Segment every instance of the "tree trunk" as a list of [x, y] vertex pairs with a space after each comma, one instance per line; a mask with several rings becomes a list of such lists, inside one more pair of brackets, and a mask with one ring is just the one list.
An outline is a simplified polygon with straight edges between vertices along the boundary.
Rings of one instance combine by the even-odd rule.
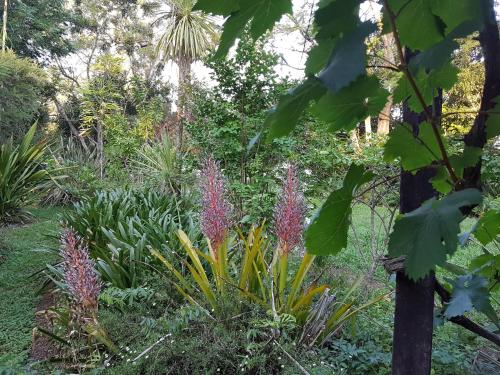
[[100, 179], [103, 180], [104, 174], [104, 142], [103, 127], [101, 121], [98, 121], [97, 127], [96, 132], [97, 130], [97, 147], [96, 145], [98, 157], [99, 159]]
[[[479, 39], [484, 56], [485, 78], [481, 101], [480, 112], [475, 119], [473, 126], [464, 139], [466, 146], [483, 148], [486, 143], [486, 122], [488, 117], [486, 112], [494, 107], [493, 99], [500, 96], [500, 38], [493, 0], [483, 0], [485, 5], [485, 26], [480, 33]], [[480, 178], [481, 170], [481, 158], [478, 163], [473, 167], [466, 168], [464, 172], [464, 182], [462, 188], [472, 187], [473, 188], [481, 188]], [[498, 103], [495, 108], [497, 111], [500, 106]]]
[[365, 139], [368, 144], [371, 140], [372, 134], [371, 117], [369, 116], [365, 119], [364, 123], [365, 131]]
[[381, 112], [379, 113], [378, 117], [377, 130], [377, 134], [380, 135], [388, 135], [390, 130], [391, 115], [393, 102], [392, 96], [389, 96], [388, 100]]
[[177, 105], [178, 131], [178, 135], [179, 149], [182, 150], [183, 140], [184, 126], [184, 122], [189, 116], [188, 104], [189, 100], [189, 92], [191, 80], [191, 66], [192, 62], [186, 58], [181, 58], [178, 62], [179, 75], [178, 78], [178, 100]]
[[84, 139], [80, 134], [73, 124], [72, 120], [68, 117], [66, 112], [61, 104], [55, 95], [52, 98], [60, 115], [62, 115], [64, 119], [67, 123], [69, 127], [71, 132], [79, 141], [83, 149], [88, 152], [90, 150], [89, 149]]
[[361, 148], [357, 131], [357, 129], [353, 129], [349, 134], [352, 145], [353, 148], [356, 153], [360, 153], [361, 152]]
[[[432, 344], [435, 279], [434, 273], [416, 282], [412, 281], [402, 271], [397, 273], [396, 284], [396, 300], [394, 324], [392, 375], [429, 375], [431, 368]], [[420, 207], [422, 203], [436, 195], [435, 191], [429, 181], [435, 174], [435, 168], [424, 168], [414, 175], [409, 172], [402, 171], [400, 187], [400, 213], [408, 213]], [[414, 135], [418, 135], [419, 126], [425, 119], [425, 115], [411, 112], [408, 106], [405, 102], [403, 108], [403, 120], [412, 126]], [[434, 101], [433, 112], [440, 116], [442, 105], [442, 90], [439, 90], [438, 96]], [[407, 51], [405, 57], [408, 64], [412, 54]]]
[[[390, 128], [391, 116], [393, 101], [392, 96], [389, 96], [387, 103], [379, 114], [378, 118], [377, 131], [377, 135], [385, 135], [389, 134]], [[387, 33], [382, 36], [384, 63], [389, 64], [396, 65], [395, 41], [392, 33]]]
[[6, 48], [7, 27], [8, 7], [8, 0], [4, 0], [3, 18], [2, 33], [2, 52], [5, 52]]

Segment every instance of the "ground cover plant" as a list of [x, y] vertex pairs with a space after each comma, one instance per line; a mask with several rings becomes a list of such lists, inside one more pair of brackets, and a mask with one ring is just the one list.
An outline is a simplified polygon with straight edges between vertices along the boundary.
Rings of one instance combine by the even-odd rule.
[[500, 68], [499, 5], [495, 0], [282, 0], [234, 1], [214, 0], [80, 1], [0, 1], [2, 45], [0, 55], [0, 351], [0, 374], [80, 373], [85, 374], [488, 374], [500, 372], [499, 269], [499, 138]]

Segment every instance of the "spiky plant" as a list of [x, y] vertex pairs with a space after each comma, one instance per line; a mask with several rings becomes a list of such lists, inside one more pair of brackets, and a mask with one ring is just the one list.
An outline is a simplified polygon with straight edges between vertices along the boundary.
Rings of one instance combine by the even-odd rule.
[[278, 240], [277, 250], [279, 258], [279, 271], [275, 272], [279, 275], [279, 296], [283, 299], [283, 294], [286, 286], [288, 269], [288, 255], [296, 247], [301, 244], [303, 235], [306, 207], [303, 194], [301, 193], [296, 167], [290, 164], [286, 176], [278, 202], [275, 208], [274, 219], [275, 232]]
[[22, 222], [28, 220], [31, 216], [22, 208], [32, 200], [34, 192], [44, 186], [50, 179], [49, 171], [43, 165], [46, 148], [46, 142], [41, 141], [33, 145], [33, 141], [37, 125], [33, 125], [24, 137], [22, 141], [19, 145], [14, 145], [12, 140], [5, 143], [0, 146], [0, 225], [21, 221]]

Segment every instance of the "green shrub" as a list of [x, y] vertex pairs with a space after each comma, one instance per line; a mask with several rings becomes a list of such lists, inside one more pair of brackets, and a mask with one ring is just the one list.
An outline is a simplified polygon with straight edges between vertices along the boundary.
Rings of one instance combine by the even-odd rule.
[[194, 236], [198, 236], [189, 202], [176, 197], [172, 195], [168, 196], [159, 194], [151, 190], [143, 192], [139, 191], [117, 189], [110, 191], [99, 191], [75, 204], [73, 210], [65, 214], [63, 220], [66, 225], [72, 228], [88, 242], [91, 255], [97, 262], [97, 267], [103, 280], [119, 288], [135, 288], [140, 285], [141, 275], [145, 266], [150, 263], [149, 247], [161, 249], [163, 253], [171, 254], [174, 249], [180, 248], [175, 233], [179, 228], [183, 228]]
[[1, 115], [0, 128], [0, 143], [12, 136], [16, 139], [21, 138], [40, 113], [44, 100], [43, 92], [47, 82], [46, 75], [44, 71], [29, 59], [19, 58], [12, 52], [0, 53], [0, 111]]
[[30, 215], [21, 209], [32, 200], [34, 191], [39, 190], [44, 187], [51, 178], [50, 171], [43, 166], [46, 147], [45, 141], [41, 141], [33, 145], [33, 140], [37, 125], [33, 125], [24, 137], [20, 145], [14, 145], [13, 140], [0, 146], [0, 225], [20, 221], [26, 221]]

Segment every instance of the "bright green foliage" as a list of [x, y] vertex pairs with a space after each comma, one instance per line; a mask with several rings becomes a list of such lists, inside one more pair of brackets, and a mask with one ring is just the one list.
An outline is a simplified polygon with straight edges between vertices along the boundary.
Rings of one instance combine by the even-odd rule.
[[[69, 32], [70, 27], [81, 26], [83, 20], [76, 16], [69, 7], [65, 6], [65, 0], [24, 0], [22, 1], [8, 1], [7, 46], [20, 56], [36, 59], [42, 62], [48, 62], [48, 59], [53, 56], [64, 56], [72, 52], [74, 48], [69, 39]], [[0, 2], [0, 14], [3, 12], [4, 2]]]
[[319, 99], [326, 91], [326, 89], [317, 78], [309, 78], [300, 85], [281, 97], [278, 105], [266, 119], [265, 125], [269, 128], [268, 138], [271, 139], [288, 135], [294, 128], [297, 123], [299, 118], [311, 101]]
[[[419, 70], [415, 77], [416, 84], [427, 106], [428, 105], [432, 104], [433, 98], [437, 96], [437, 92], [438, 88], [445, 89], [451, 88], [456, 81], [458, 69], [450, 64], [445, 64], [438, 69], [433, 70], [429, 73], [423, 70]], [[418, 113], [423, 110], [422, 105], [406, 77], [402, 76], [401, 77], [397, 87], [394, 92], [394, 98], [395, 102], [401, 102], [408, 99], [408, 105], [414, 112]]]
[[348, 86], [343, 88], [335, 94], [329, 91], [312, 107], [312, 112], [328, 124], [331, 131], [352, 130], [361, 121], [369, 116], [378, 114], [385, 104], [389, 93], [381, 86], [379, 81], [376, 77], [361, 75], [353, 82]]
[[343, 187], [331, 193], [328, 198], [319, 211], [312, 220], [306, 232], [306, 244], [309, 252], [316, 255], [330, 255], [335, 254], [347, 246], [347, 235], [351, 219], [351, 203], [359, 188], [373, 178], [373, 174], [364, 170], [365, 168], [352, 164], [344, 180]]
[[8, 138], [12, 136], [16, 139], [21, 138], [42, 112], [43, 108], [44, 98], [43, 92], [48, 83], [45, 72], [39, 68], [37, 64], [27, 59], [18, 57], [13, 53], [8, 51], [0, 54], [0, 111], [1, 115], [0, 124], [0, 143], [5, 142]]
[[400, 160], [401, 164], [405, 170], [413, 170], [424, 167], [434, 161], [439, 160], [439, 148], [433, 133], [432, 127], [429, 123], [425, 122], [419, 125], [419, 132], [417, 138], [413, 133], [412, 127], [407, 124], [398, 124], [390, 134], [389, 139], [384, 148], [384, 160], [390, 162], [396, 159]]
[[205, 11], [209, 13], [218, 14], [224, 16], [229, 16], [225, 24], [216, 55], [217, 58], [225, 57], [234, 43], [243, 33], [247, 24], [250, 23], [249, 31], [254, 40], [256, 40], [272, 27], [285, 13], [292, 13], [292, 0], [282, 0], [278, 1], [270, 0], [238, 0], [238, 4], [221, 1], [217, 5], [211, 4], [207, 1], [202, 1], [197, 3], [195, 9]]
[[16, 146], [11, 141], [0, 146], [0, 224], [10, 223], [27, 219], [30, 216], [21, 208], [33, 201], [32, 193], [46, 185], [50, 178], [50, 171], [42, 166], [45, 159], [46, 143], [44, 140], [33, 145], [33, 141], [37, 125], [33, 125], [23, 138], [22, 143]]
[[460, 224], [464, 217], [460, 210], [461, 207], [478, 204], [482, 201], [481, 193], [473, 188], [456, 192], [440, 200], [430, 199], [417, 209], [398, 218], [396, 222], [388, 244], [390, 256], [394, 257], [405, 256], [405, 272], [412, 280], [417, 280], [423, 277], [433, 270], [435, 266], [443, 264], [446, 260], [447, 255], [452, 255], [457, 249]]
[[456, 280], [449, 280], [453, 287], [453, 291], [451, 300], [447, 305], [444, 314], [446, 318], [450, 318], [462, 315], [473, 310], [473, 308], [486, 314], [486, 315], [495, 317], [496, 315], [490, 303], [489, 298], [488, 283], [486, 279], [480, 276], [468, 274], [457, 278]]
[[478, 275], [483, 277], [487, 279], [489, 284], [488, 289], [491, 291], [497, 291], [500, 286], [497, 281], [498, 276], [500, 273], [500, 255], [487, 254], [483, 254], [474, 258], [470, 263], [468, 268], [470, 273], [474, 275]]
[[484, 213], [476, 225], [474, 236], [484, 245], [485, 245], [495, 240], [500, 233], [500, 209], [491, 209]]
[[149, 263], [150, 259], [148, 247], [152, 246], [168, 253], [179, 244], [175, 234], [179, 228], [183, 228], [195, 238], [199, 235], [193, 222], [189, 208], [189, 203], [170, 196], [164, 196], [152, 191], [143, 192], [122, 190], [107, 191], [97, 191], [93, 197], [85, 198], [74, 206], [74, 210], [66, 213], [63, 218], [66, 225], [74, 229], [76, 233], [88, 242], [91, 257], [97, 261], [97, 268], [104, 280], [119, 288], [137, 287], [140, 283], [143, 271], [144, 263]]
[[[443, 38], [444, 30], [444, 26], [441, 20], [433, 13], [432, 6], [433, 1], [427, 0], [415, 0], [408, 2], [400, 0], [388, 1], [392, 11], [397, 14], [396, 27], [405, 45], [413, 49], [424, 50], [429, 47], [438, 42]], [[418, 25], [418, 32], [415, 32], [415, 25]]]
[[331, 92], [336, 93], [343, 88], [348, 86], [352, 82], [359, 76], [365, 74], [366, 70], [365, 65], [365, 46], [364, 42], [370, 33], [375, 32], [376, 26], [370, 22], [366, 22], [361, 24], [353, 31], [340, 37], [335, 43], [328, 62], [326, 66], [319, 75], [320, 79]]

